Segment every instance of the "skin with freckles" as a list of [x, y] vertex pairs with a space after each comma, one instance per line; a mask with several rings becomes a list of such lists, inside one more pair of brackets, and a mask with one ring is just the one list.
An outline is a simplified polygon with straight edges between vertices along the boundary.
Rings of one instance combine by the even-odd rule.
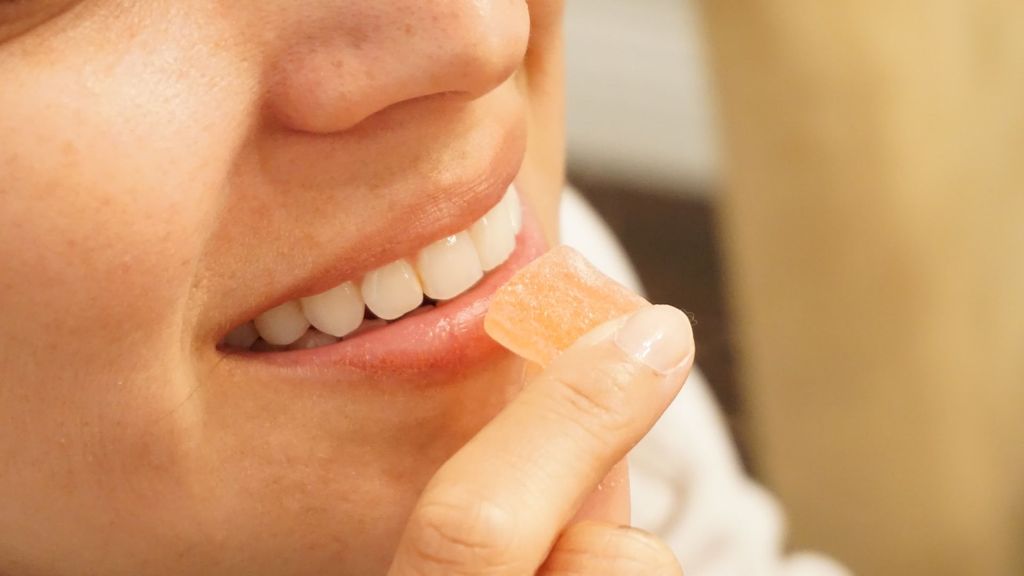
[[[256, 372], [230, 368], [213, 345], [231, 321], [328, 266], [342, 266], [386, 245], [400, 251], [410, 229], [445, 217], [447, 190], [469, 195], [502, 153], [549, 236], [554, 234], [555, 202], [562, 183], [561, 72], [558, 1], [537, 8], [522, 1], [362, 1], [49, 0], [0, 4], [0, 356], [0, 574], [100, 574], [373, 574], [386, 568], [408, 512], [431, 473], [497, 411], [521, 380], [522, 364], [510, 355], [451, 374], [383, 375], [338, 372], [332, 380], [267, 381]], [[408, 207], [426, 197], [434, 202], [417, 217]]]
[[513, 180], [548, 240], [555, 238], [556, 205], [563, 180], [561, 2], [513, 0], [252, 0], [47, 0], [0, 3], [0, 358], [0, 574], [13, 576], [167, 574], [379, 574], [387, 571], [412, 508], [436, 470], [501, 410], [522, 384], [524, 363], [505, 351], [443, 371], [350, 370], [276, 372], [228, 356], [216, 346], [227, 330], [286, 298], [312, 294], [391, 259], [416, 251], [451, 218], [483, 215], [486, 192]]

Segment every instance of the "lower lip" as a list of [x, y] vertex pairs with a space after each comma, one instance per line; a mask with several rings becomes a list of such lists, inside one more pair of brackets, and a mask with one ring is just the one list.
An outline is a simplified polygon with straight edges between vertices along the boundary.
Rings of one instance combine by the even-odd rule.
[[327, 375], [345, 370], [355, 370], [375, 375], [456, 372], [503, 353], [503, 349], [486, 334], [483, 328], [483, 320], [492, 294], [517, 271], [545, 251], [547, 246], [536, 218], [524, 203], [522, 228], [517, 238], [517, 246], [507, 261], [496, 269], [486, 274], [477, 285], [453, 300], [439, 304], [431, 311], [404, 318], [388, 325], [330, 345], [312, 349], [270, 353], [238, 353], [240, 357], [270, 365], [276, 368], [318, 372]]

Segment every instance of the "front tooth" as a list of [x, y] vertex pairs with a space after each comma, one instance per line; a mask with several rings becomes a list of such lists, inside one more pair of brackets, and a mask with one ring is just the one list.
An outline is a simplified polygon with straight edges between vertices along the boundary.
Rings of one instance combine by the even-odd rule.
[[455, 297], [476, 283], [483, 275], [479, 258], [470, 235], [465, 231], [442, 239], [422, 249], [417, 258], [417, 270], [423, 282], [423, 290], [426, 295], [437, 300], [447, 300]]
[[358, 328], [364, 318], [365, 306], [360, 290], [351, 282], [346, 282], [323, 293], [301, 299], [301, 305], [306, 317], [313, 326], [322, 332], [337, 337], [343, 337]]
[[225, 338], [224, 343], [232, 348], [246, 349], [250, 348], [260, 336], [252, 322], [248, 322], [230, 331]]
[[366, 306], [378, 317], [385, 320], [392, 320], [418, 307], [423, 301], [423, 291], [414, 269], [404, 258], [367, 273], [361, 283], [361, 293]]
[[512, 226], [515, 234], [520, 232], [522, 225], [522, 208], [518, 193], [514, 185], [510, 185], [501, 202], [507, 205], [512, 222]]
[[506, 260], [515, 247], [515, 233], [509, 203], [502, 200], [486, 214], [470, 227], [469, 232], [478, 255], [481, 266], [484, 271], [489, 271], [495, 268]]
[[254, 321], [255, 326], [261, 337], [270, 344], [281, 346], [291, 344], [300, 338], [310, 326], [298, 301], [292, 300], [286, 302], [259, 315]]

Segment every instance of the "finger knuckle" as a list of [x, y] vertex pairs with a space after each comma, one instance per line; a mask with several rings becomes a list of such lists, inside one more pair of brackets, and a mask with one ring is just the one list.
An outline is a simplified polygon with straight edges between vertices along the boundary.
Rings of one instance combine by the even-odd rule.
[[573, 377], [559, 379], [560, 403], [569, 413], [569, 419], [579, 424], [584, 430], [604, 439], [628, 429], [633, 426], [632, 403], [628, 385], [630, 375], [627, 367], [619, 365], [596, 368], [584, 378]]
[[632, 527], [618, 527], [616, 535], [617, 544], [610, 547], [619, 562], [623, 563], [632, 568], [633, 572], [623, 572], [623, 574], [632, 574], [648, 576], [681, 574], [681, 570], [675, 556], [671, 550], [662, 540], [647, 532]]
[[434, 497], [420, 506], [410, 521], [409, 532], [411, 553], [424, 574], [478, 574], [484, 571], [507, 567], [514, 562], [509, 550], [515, 534], [515, 517], [505, 508], [485, 499], [472, 498], [462, 494], [453, 493]]
[[547, 564], [548, 570], [542, 573], [546, 576], [592, 573], [598, 567], [605, 573], [621, 576], [679, 576], [682, 571], [673, 553], [661, 540], [646, 532], [634, 528], [603, 525], [582, 525], [570, 529], [560, 540]]

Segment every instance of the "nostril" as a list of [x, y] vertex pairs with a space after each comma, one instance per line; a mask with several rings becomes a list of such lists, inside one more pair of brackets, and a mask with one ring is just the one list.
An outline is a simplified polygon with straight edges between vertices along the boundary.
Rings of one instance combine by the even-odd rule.
[[269, 66], [266, 80], [268, 105], [275, 119], [292, 129], [321, 134], [348, 130], [371, 116], [394, 105], [440, 95], [472, 100], [490, 92], [513, 75], [527, 52], [530, 22], [525, 2], [478, 0], [456, 0], [426, 3], [409, 0], [405, 2], [370, 3], [338, 12], [329, 25], [320, 19], [295, 32]]

